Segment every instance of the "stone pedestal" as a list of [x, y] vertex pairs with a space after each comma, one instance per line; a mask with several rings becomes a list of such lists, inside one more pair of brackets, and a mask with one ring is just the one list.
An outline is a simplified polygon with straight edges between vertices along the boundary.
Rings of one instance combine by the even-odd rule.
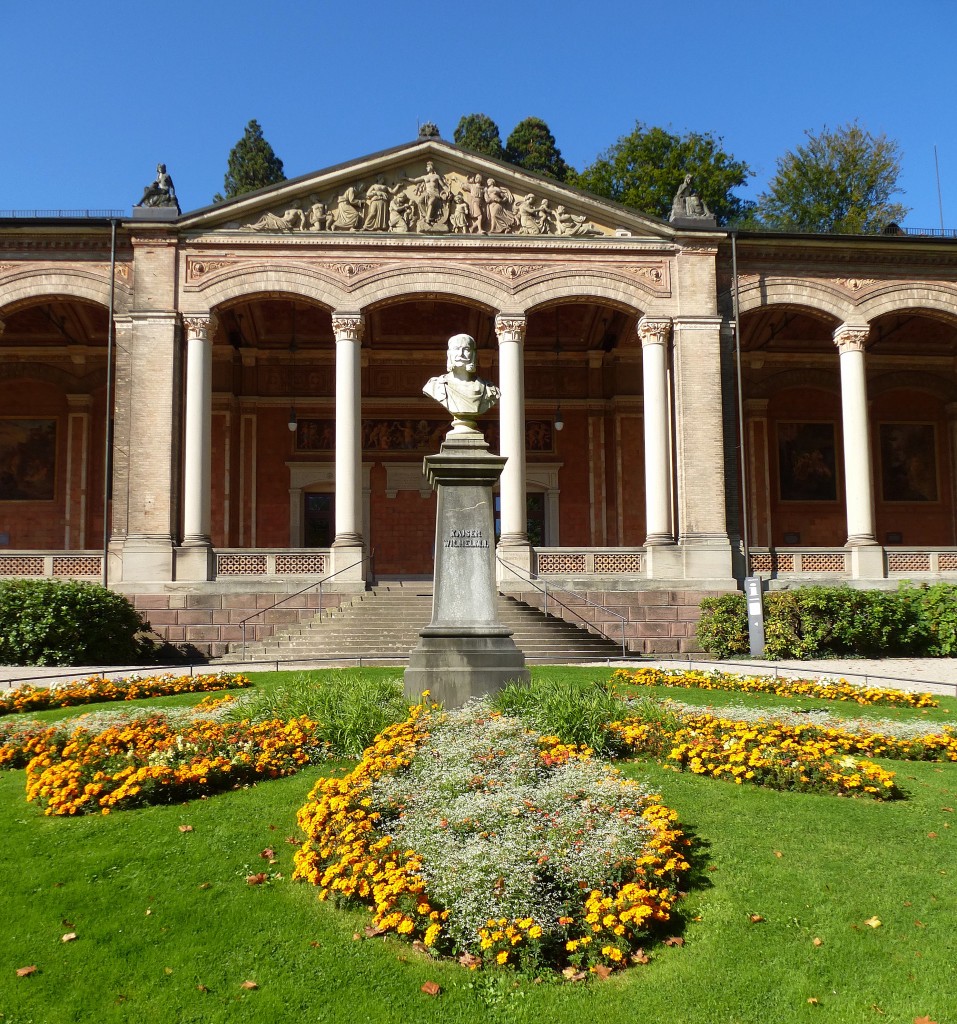
[[438, 455], [426, 457], [423, 469], [437, 495], [434, 591], [432, 621], [420, 633], [420, 642], [411, 655], [404, 679], [406, 696], [416, 701], [425, 689], [448, 707], [459, 706], [470, 698], [495, 692], [510, 680], [528, 680], [524, 657], [511, 638], [511, 631], [498, 621], [492, 489], [507, 459], [490, 455], [483, 436], [479, 431], [457, 430], [448, 435]]

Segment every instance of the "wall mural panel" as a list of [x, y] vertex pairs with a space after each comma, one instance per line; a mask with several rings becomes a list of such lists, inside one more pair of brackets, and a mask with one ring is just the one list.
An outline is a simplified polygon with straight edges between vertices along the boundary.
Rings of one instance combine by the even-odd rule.
[[936, 439], [935, 425], [931, 423], [890, 423], [881, 423], [879, 427], [882, 497], [885, 502], [936, 502], [938, 498]]
[[55, 497], [56, 459], [56, 433], [57, 421], [53, 419], [0, 419], [0, 501], [53, 501]]
[[780, 500], [785, 501], [837, 501], [837, 477], [835, 427], [832, 422], [778, 422], [777, 427]]

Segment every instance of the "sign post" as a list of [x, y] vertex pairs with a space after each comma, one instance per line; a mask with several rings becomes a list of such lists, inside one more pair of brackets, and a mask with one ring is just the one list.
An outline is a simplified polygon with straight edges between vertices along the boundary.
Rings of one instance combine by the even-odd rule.
[[752, 658], [760, 658], [764, 655], [765, 641], [762, 590], [762, 580], [756, 576], [749, 576], [744, 579], [744, 589], [747, 605], [748, 626], [750, 654]]

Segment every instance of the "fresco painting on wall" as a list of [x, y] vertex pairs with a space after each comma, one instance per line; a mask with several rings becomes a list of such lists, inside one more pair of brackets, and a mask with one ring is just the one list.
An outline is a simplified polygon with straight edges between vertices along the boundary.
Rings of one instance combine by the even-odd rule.
[[929, 423], [911, 423], [882, 423], [879, 428], [882, 489], [883, 500], [887, 502], [937, 502], [938, 496], [935, 424]]
[[837, 482], [835, 436], [834, 424], [830, 422], [779, 422], [777, 426], [780, 497], [782, 501], [837, 501]]
[[0, 501], [53, 501], [55, 494], [56, 419], [0, 419]]

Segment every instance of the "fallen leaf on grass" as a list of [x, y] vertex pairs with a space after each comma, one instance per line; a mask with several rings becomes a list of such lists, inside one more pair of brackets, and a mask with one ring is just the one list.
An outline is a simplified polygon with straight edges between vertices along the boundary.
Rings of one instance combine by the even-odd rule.
[[268, 847], [261, 851], [259, 856], [264, 859], [272, 861], [276, 855], [274, 848]]
[[941, 809], [942, 811], [950, 813], [953, 813], [954, 809], [953, 807], [947, 806], [943, 806]]
[[354, 941], [356, 941], [361, 940], [362, 936], [357, 932], [354, 932], [352, 937]]
[[926, 1015], [919, 1017], [915, 1017], [913, 1024], [937, 1024], [937, 1022], [930, 1019], [930, 1017]]
[[915, 919], [914, 924], [914, 926], [920, 928], [924, 928], [925, 924], [918, 919]]
[[779, 850], [774, 850], [773, 852], [775, 857], [779, 859], [783, 857], [783, 852]]
[[168, 967], [164, 967], [164, 973], [167, 975], [171, 975], [173, 974], [173, 970], [172, 968], [167, 966]]
[[262, 884], [268, 880], [268, 876], [265, 872], [262, 872], [245, 877], [248, 885], [258, 885]]
[[440, 985], [434, 981], [426, 981], [421, 987], [421, 991], [430, 996], [437, 996], [441, 991]]
[[812, 943], [815, 947], [819, 947], [823, 945], [823, 940], [816, 936], [812, 941]]
[[864, 923], [868, 926], [875, 929], [881, 927], [882, 923], [877, 916], [873, 916], [865, 921]]
[[806, 1002], [810, 1005], [819, 1005], [819, 1000], [815, 997], [809, 997]]
[[585, 971], [576, 970], [576, 968], [570, 966], [563, 969], [562, 974], [568, 980], [576, 982], [584, 980], [587, 975]]
[[630, 959], [633, 963], [642, 964], [646, 964], [650, 962], [650, 958], [644, 952], [642, 948], [638, 948], [630, 957]]
[[458, 959], [458, 962], [463, 966], [465, 966], [471, 970], [476, 969], [482, 964], [482, 958], [467, 952], [461, 955]]
[[934, 831], [932, 831], [927, 833], [927, 837], [933, 839], [938, 837], [938, 833]]
[[429, 952], [428, 948], [423, 941], [419, 940], [414, 940], [411, 944], [411, 948], [416, 951], [420, 953], [427, 953]]
[[61, 938], [61, 943], [68, 943], [77, 940], [77, 933], [73, 932], [65, 933]]
[[177, 827], [181, 833], [188, 833], [194, 831], [193, 826], [189, 825], [181, 825]]
[[684, 945], [685, 941], [682, 937], [670, 937], [665, 939], [663, 944], [667, 946], [675, 946], [679, 947]]
[[17, 969], [16, 973], [18, 977], [25, 977], [37, 972], [39, 968], [35, 965], [22, 967]]
[[601, 964], [597, 964], [590, 969], [602, 980], [607, 980], [612, 973], [612, 968]]
[[207, 882], [206, 882], [199, 884], [198, 888], [202, 890], [206, 890], [210, 888], [211, 888], [211, 883]]
[[301, 846], [301, 840], [294, 836], [288, 836], [285, 840], [286, 844]]
[[147, 908], [144, 916], [148, 916], [152, 915], [152, 910], [151, 908]]
[[750, 923], [761, 923], [765, 921], [764, 917], [759, 914], [750, 914], [749, 919]]
[[320, 944], [317, 940], [313, 940], [311, 941], [310, 942], [310, 947], [313, 948], [320, 948]]
[[385, 933], [389, 929], [373, 926], [367, 926], [363, 929], [365, 937], [372, 938], [379, 936]]
[[197, 984], [196, 989], [203, 993], [208, 993], [209, 991], [208, 987], [203, 984]]
[[242, 982], [240, 987], [245, 990], [255, 990], [259, 988], [258, 983], [250, 980], [245, 980], [247, 981]]

